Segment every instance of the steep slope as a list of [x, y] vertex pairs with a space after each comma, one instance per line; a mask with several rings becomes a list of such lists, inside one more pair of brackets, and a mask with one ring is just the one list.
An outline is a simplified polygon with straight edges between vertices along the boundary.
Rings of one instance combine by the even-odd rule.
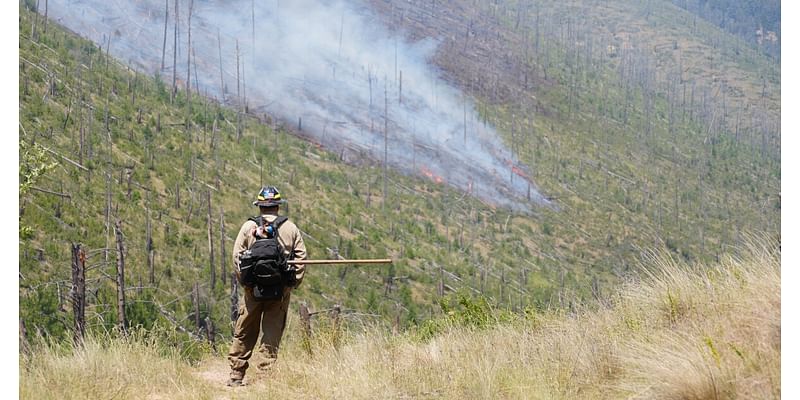
[[[20, 140], [46, 146], [59, 165], [38, 188], [71, 195], [68, 199], [36, 190], [22, 200], [22, 220], [36, 228], [33, 238], [20, 238], [21, 316], [26, 325], [60, 336], [71, 323], [68, 309], [70, 243], [82, 242], [90, 253], [90, 325], [99, 330], [115, 324], [113, 275], [116, 256], [114, 221], [121, 220], [126, 249], [129, 322], [150, 326], [165, 315], [188, 327], [197, 323], [191, 288], [198, 282], [200, 322], [208, 316], [220, 335], [227, 334], [229, 300], [226, 262], [238, 224], [254, 211], [247, 206], [261, 182], [277, 184], [291, 200], [288, 211], [305, 232], [313, 257], [393, 256], [398, 262], [389, 269], [316, 268], [296, 297], [319, 310], [338, 303], [353, 312], [355, 323], [368, 321], [376, 315], [413, 324], [438, 313], [437, 299], [451, 290], [485, 294], [507, 308], [569, 306], [592, 297], [603, 298], [648, 248], [664, 248], [690, 261], [721, 258], [740, 242], [742, 230], [761, 230], [776, 236], [780, 226], [779, 67], [723, 32], [701, 23], [687, 30], [687, 14], [670, 5], [615, 1], [598, 4], [527, 2], [488, 3], [476, 2], [395, 3], [370, 2], [393, 25], [413, 38], [432, 37], [441, 40], [435, 60], [444, 77], [477, 99], [482, 120], [497, 127], [516, 156], [530, 166], [532, 178], [558, 206], [522, 216], [481, 202], [436, 182], [390, 174], [388, 199], [382, 199], [382, 171], [367, 157], [349, 164], [314, 143], [299, 139], [271, 116], [239, 113], [193, 95], [190, 102], [182, 89], [171, 101], [170, 86], [119, 65], [97, 46], [77, 38], [20, 7]], [[151, 232], [154, 261], [150, 269], [147, 233]], [[209, 207], [214, 259], [208, 244]]]
[[642, 249], [661, 245], [689, 259], [715, 259], [738, 239], [741, 230], [760, 230], [777, 234], [780, 222], [780, 64], [741, 41], [669, 3], [626, 1], [584, 2], [513, 1], [478, 3], [457, 0], [441, 3], [370, 2], [383, 14], [386, 23], [415, 40], [429, 36], [440, 40], [435, 62], [443, 69], [443, 75], [483, 102], [482, 112], [488, 122], [498, 127], [517, 156], [531, 167], [533, 179], [562, 209], [550, 222], [567, 239], [555, 256], [570, 266], [585, 258], [593, 268], [618, 270], [631, 262]]
[[[432, 316], [436, 300], [445, 292], [462, 289], [500, 298], [509, 306], [544, 305], [554, 299], [554, 280], [539, 273], [530, 257], [534, 237], [521, 239], [520, 229], [533, 233], [537, 222], [529, 220], [519, 227], [510, 222], [512, 215], [428, 180], [410, 179], [391, 172], [388, 177], [388, 199], [381, 198], [382, 170], [367, 159], [352, 167], [314, 143], [299, 139], [266, 115], [243, 115], [194, 94], [189, 102], [182, 90], [171, 101], [170, 86], [121, 65], [100, 48], [63, 30], [50, 20], [45, 31], [43, 19], [21, 7], [20, 34], [20, 140], [29, 148], [36, 142], [57, 165], [21, 201], [21, 222], [34, 228], [32, 237], [20, 237], [20, 315], [31, 336], [38, 331], [61, 338], [73, 324], [69, 309], [71, 244], [82, 243], [87, 253], [87, 314], [90, 329], [108, 330], [117, 322], [115, 277], [118, 252], [115, 225], [119, 220], [124, 249], [128, 324], [149, 327], [157, 320], [176, 322], [188, 329], [207, 318], [217, 327], [217, 337], [229, 334], [230, 247], [241, 222], [254, 212], [249, 203], [262, 182], [276, 184], [290, 200], [286, 212], [302, 227], [313, 258], [358, 257], [392, 257], [398, 261], [389, 268], [317, 267], [295, 297], [317, 310], [337, 303], [369, 320], [377, 316], [412, 324]], [[511, 266], [525, 257], [527, 270]]]

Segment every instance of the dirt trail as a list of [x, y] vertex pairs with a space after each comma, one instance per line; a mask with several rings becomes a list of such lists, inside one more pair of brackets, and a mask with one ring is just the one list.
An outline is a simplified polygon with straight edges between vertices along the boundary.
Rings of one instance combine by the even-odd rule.
[[227, 361], [223, 358], [217, 358], [219, 359], [207, 360], [203, 362], [195, 368], [194, 375], [208, 385], [212, 390], [210, 394], [213, 399], [247, 398], [258, 393], [264, 393], [264, 390], [268, 389], [268, 384], [271, 373], [260, 371], [255, 368], [251, 368], [248, 372], [244, 380], [244, 385], [239, 387], [229, 387], [226, 385], [229, 378], [230, 368]]
[[230, 370], [225, 360], [214, 360], [212, 361], [206, 361], [199, 365], [195, 371], [195, 375], [212, 386], [217, 387], [227, 388], [226, 383], [229, 377], [229, 372]]

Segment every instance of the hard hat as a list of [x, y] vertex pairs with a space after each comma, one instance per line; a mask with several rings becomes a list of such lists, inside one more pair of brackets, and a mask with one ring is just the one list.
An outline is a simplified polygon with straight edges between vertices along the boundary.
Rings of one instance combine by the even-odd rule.
[[272, 186], [265, 186], [267, 187], [262, 187], [260, 191], [257, 196], [257, 200], [253, 202], [253, 205], [262, 207], [266, 207], [275, 206], [285, 203], [286, 201], [282, 199], [279, 191], [276, 187]]

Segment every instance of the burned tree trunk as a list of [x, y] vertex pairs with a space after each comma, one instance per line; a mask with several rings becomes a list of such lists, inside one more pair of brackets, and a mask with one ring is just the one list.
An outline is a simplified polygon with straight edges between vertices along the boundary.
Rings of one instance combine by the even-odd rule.
[[385, 207], [387, 195], [387, 173], [388, 151], [388, 87], [388, 83], [385, 77], [385, 99], [384, 122], [384, 149], [383, 172], [383, 190], [382, 205], [382, 209], [385, 210]]
[[186, 80], [187, 104], [191, 97], [191, 52], [191, 23], [193, 8], [193, 0], [189, 0], [189, 4], [187, 20], [187, 69]]
[[154, 285], [155, 281], [154, 264], [154, 253], [152, 235], [152, 231], [150, 217], [150, 211], [148, 208], [147, 212], [146, 227], [146, 249], [148, 261], [149, 279], [150, 285]]
[[126, 198], [131, 201], [132, 191], [132, 185], [131, 187], [133, 173], [132, 169], [127, 168], [125, 169], [126, 183], [127, 188], [126, 193]]
[[252, 37], [253, 55], [255, 58], [256, 50], [255, 26], [255, 0], [251, 0], [251, 17]]
[[48, 7], [48, 0], [45, 0], [45, 12], [43, 20], [43, 34], [46, 35], [47, 31], [47, 27]]
[[241, 105], [240, 109], [242, 114], [247, 114], [248, 112], [247, 102], [246, 85], [246, 81], [245, 66], [243, 62], [242, 67], [241, 75], [242, 83], [242, 98]]
[[193, 303], [194, 311], [195, 327], [198, 332], [200, 332], [202, 328], [200, 315], [199, 300], [199, 286], [196, 281], [193, 286]]
[[189, 205], [188, 211], [186, 219], [187, 221], [192, 220], [193, 216], [194, 206], [194, 196], [192, 190], [187, 188], [188, 193]]
[[239, 60], [240, 56], [239, 49], [238, 40], [236, 40], [236, 52], [237, 74], [237, 101], [241, 102], [241, 98], [240, 73], [240, 64]]
[[160, 69], [163, 73], [165, 61], [165, 52], [167, 40], [168, 23], [169, 11], [169, 0], [165, 0], [165, 16], [164, 33], [162, 49], [161, 67]]
[[36, 39], [36, 30], [38, 22], [39, 14], [39, 8], [40, 0], [37, 0], [36, 3], [35, 8], [34, 19], [32, 24], [31, 33], [31, 39], [35, 41]]
[[236, 42], [236, 53], [237, 75], [237, 102], [240, 104], [237, 108], [237, 144], [241, 139], [242, 134], [241, 121], [242, 123], [241, 107], [242, 101], [241, 94], [240, 75], [239, 50], [238, 39]]
[[[82, 112], [79, 112], [80, 119], [78, 132], [79, 134], [78, 159], [78, 163], [82, 165], [84, 164], [84, 160], [85, 142], [86, 137], [84, 123], [84, 116]], [[26, 83], [27, 86], [27, 80]]]
[[125, 266], [124, 253], [125, 249], [124, 246], [123, 235], [121, 229], [121, 221], [118, 220], [115, 225], [115, 231], [117, 243], [118, 258], [117, 259], [117, 303], [118, 325], [120, 329], [123, 333], [126, 333], [125, 300], [125, 285], [124, 270]]
[[221, 102], [224, 103], [225, 101], [225, 93], [223, 73], [222, 55], [221, 48], [221, 41], [220, 32], [218, 28], [218, 45], [220, 72], [220, 90]]
[[177, 75], [177, 57], [178, 49], [177, 45], [178, 41], [179, 10], [179, 1], [175, 0], [175, 18], [174, 31], [173, 54], [173, 72], [172, 87], [170, 101], [172, 103], [176, 94], [177, 88], [176, 83]]
[[398, 103], [401, 104], [402, 104], [402, 76], [403, 78], [402, 70], [400, 70], [399, 73], [399, 82], [398, 99]]
[[108, 263], [108, 250], [110, 246], [109, 241], [110, 241], [111, 221], [110, 223], [112, 197], [111, 196], [111, 181], [112, 150], [111, 135], [108, 125], [108, 96], [106, 99], [105, 118], [106, 122], [107, 144], [107, 158], [106, 181], [106, 193], [105, 216], [106, 238], [106, 244], [104, 250], [104, 261]]
[[76, 345], [82, 344], [85, 334], [85, 253], [80, 244], [72, 244], [72, 283], [71, 294], [73, 309], [75, 327], [74, 332], [74, 341]]
[[205, 319], [206, 320], [204, 320], [207, 338], [212, 347], [215, 345], [215, 330], [213, 322], [207, 315]]
[[340, 322], [341, 306], [337, 304], [333, 306], [331, 313], [332, 325], [333, 336], [332, 340], [335, 347], [338, 346], [340, 337], [341, 336], [340, 331]]
[[212, 293], [215, 287], [216, 283], [216, 271], [214, 259], [213, 229], [212, 228], [213, 224], [213, 220], [211, 214], [211, 195], [210, 188], [207, 192], [207, 203], [208, 207], [207, 218], [207, 234], [209, 250], [209, 261], [211, 285]]
[[29, 349], [26, 339], [27, 335], [27, 329], [23, 319], [20, 316], [19, 321], [19, 345], [20, 353], [27, 353]]
[[437, 287], [437, 295], [441, 298], [444, 294], [444, 276], [443, 267], [439, 266], [439, 279]]
[[306, 304], [302, 303], [299, 308], [299, 312], [302, 326], [303, 326], [303, 339], [302, 341], [304, 349], [306, 350], [308, 354], [311, 354], [311, 327], [310, 322], [311, 314]]
[[226, 263], [225, 242], [224, 213], [222, 207], [220, 207], [220, 244], [219, 242], [220, 250], [220, 273], [223, 285], [223, 288], [226, 283], [226, 278], [225, 267]]

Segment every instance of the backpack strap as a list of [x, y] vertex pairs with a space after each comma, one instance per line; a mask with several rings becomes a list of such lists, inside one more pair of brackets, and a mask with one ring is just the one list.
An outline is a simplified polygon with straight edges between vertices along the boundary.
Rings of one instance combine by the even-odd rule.
[[[288, 217], [284, 216], [277, 216], [275, 220], [268, 224], [272, 227], [273, 233], [277, 238], [278, 227], [288, 220]], [[266, 219], [261, 216], [255, 216], [247, 219], [256, 223], [257, 227], [265, 228], [266, 223], [267, 223]]]
[[262, 216], [252, 216], [254, 217], [249, 217], [248, 220], [251, 221], [255, 222], [259, 227], [263, 225], [264, 221]]
[[[278, 227], [288, 220], [288, 217], [284, 216], [278, 216], [271, 224], [276, 228]], [[265, 222], [264, 218], [261, 216], [256, 216], [248, 218], [249, 221], [252, 221], [256, 223], [259, 227], [263, 225]]]
[[[273, 228], [274, 233], [274, 237], [275, 237], [282, 248], [286, 248], [286, 246], [282, 243], [280, 238], [278, 234], [278, 229], [282, 224], [288, 220], [288, 217], [284, 216], [278, 216], [271, 224]], [[292, 258], [292, 256], [289, 257]]]
[[288, 220], [288, 217], [284, 216], [278, 216], [272, 223], [272, 224], [275, 228], [276, 229], [281, 225]]

